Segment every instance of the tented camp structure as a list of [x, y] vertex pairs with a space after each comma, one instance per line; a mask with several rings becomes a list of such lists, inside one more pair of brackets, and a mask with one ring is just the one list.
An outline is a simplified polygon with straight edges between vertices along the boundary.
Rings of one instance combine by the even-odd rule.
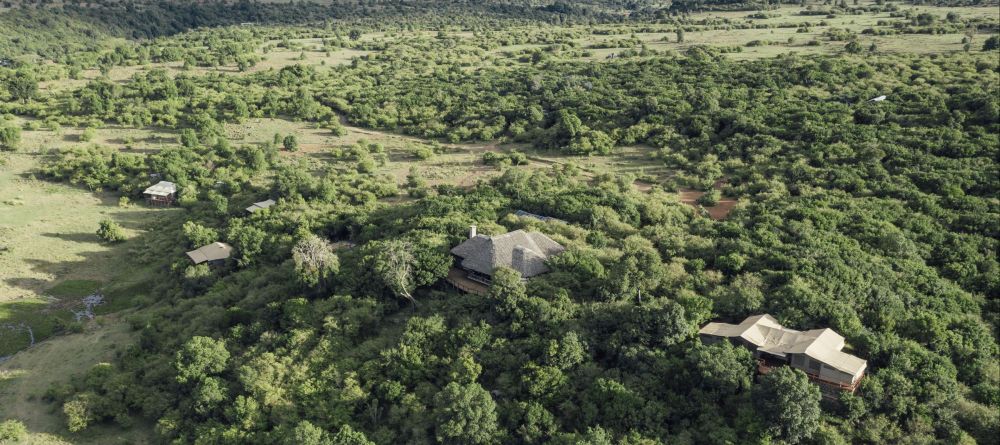
[[844, 337], [829, 328], [800, 331], [785, 328], [769, 315], [764, 314], [746, 318], [743, 322], [737, 325], [723, 323], [709, 323], [699, 331], [702, 342], [710, 344], [725, 340], [749, 348], [758, 360], [760, 371], [767, 373], [772, 367], [787, 365], [801, 370], [807, 374], [812, 381], [819, 384], [826, 397], [835, 398], [837, 391], [855, 391], [868, 365], [865, 360], [841, 351], [845, 345]]
[[177, 187], [174, 183], [166, 181], [161, 181], [144, 190], [143, 194], [148, 204], [153, 205], [172, 205], [176, 200]]
[[269, 199], [264, 201], [254, 203], [250, 206], [245, 209], [249, 212], [254, 213], [260, 210], [268, 208], [274, 205], [276, 203], [273, 199]]
[[186, 252], [187, 256], [196, 264], [200, 264], [206, 262], [210, 264], [217, 264], [223, 262], [230, 257], [233, 249], [229, 244], [219, 242], [215, 242], [199, 248], [195, 250]]
[[468, 278], [485, 284], [489, 283], [495, 269], [502, 267], [508, 267], [520, 272], [524, 279], [548, 272], [545, 262], [548, 258], [564, 251], [564, 247], [554, 241], [542, 233], [519, 230], [496, 236], [477, 235], [476, 226], [471, 226], [468, 240], [455, 247], [450, 252], [460, 260], [460, 267], [466, 271]]

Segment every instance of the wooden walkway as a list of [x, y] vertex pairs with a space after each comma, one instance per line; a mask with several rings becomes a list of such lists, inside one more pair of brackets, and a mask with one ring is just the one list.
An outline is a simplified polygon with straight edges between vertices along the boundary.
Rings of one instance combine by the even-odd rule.
[[479, 295], [487, 295], [489, 291], [488, 286], [472, 280], [467, 277], [465, 272], [457, 268], [451, 268], [446, 279], [451, 285], [464, 292]]

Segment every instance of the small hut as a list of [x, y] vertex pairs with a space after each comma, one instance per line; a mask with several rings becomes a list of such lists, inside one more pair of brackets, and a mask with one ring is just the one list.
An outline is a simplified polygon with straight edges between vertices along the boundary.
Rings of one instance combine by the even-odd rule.
[[196, 264], [200, 264], [206, 262], [212, 265], [220, 264], [230, 257], [233, 249], [230, 245], [220, 242], [217, 242], [201, 247], [195, 250], [186, 252], [187, 256]]
[[156, 184], [149, 187], [143, 192], [143, 194], [148, 204], [153, 205], [161, 205], [166, 206], [171, 205], [176, 202], [177, 188], [176, 184], [166, 181], [161, 181]]

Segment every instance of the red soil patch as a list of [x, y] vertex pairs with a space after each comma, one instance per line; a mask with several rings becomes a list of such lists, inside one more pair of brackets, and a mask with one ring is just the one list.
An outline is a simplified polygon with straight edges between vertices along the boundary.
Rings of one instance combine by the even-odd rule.
[[[709, 207], [704, 207], [697, 203], [698, 199], [706, 193], [702, 191], [684, 189], [679, 192], [680, 201], [691, 206], [697, 208], [701, 207], [706, 210], [710, 218], [714, 220], [721, 220], [728, 216], [738, 201], [734, 199], [724, 197], [718, 201], [717, 205]], [[718, 189], [719, 184], [715, 185]]]

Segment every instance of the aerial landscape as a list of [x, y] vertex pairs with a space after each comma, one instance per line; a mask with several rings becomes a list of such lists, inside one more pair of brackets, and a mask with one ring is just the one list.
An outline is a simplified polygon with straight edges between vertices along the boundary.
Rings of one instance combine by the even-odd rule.
[[9, 0], [0, 2], [0, 444], [550, 445], [995, 444], [1000, 440], [1000, 5], [996, 0]]

